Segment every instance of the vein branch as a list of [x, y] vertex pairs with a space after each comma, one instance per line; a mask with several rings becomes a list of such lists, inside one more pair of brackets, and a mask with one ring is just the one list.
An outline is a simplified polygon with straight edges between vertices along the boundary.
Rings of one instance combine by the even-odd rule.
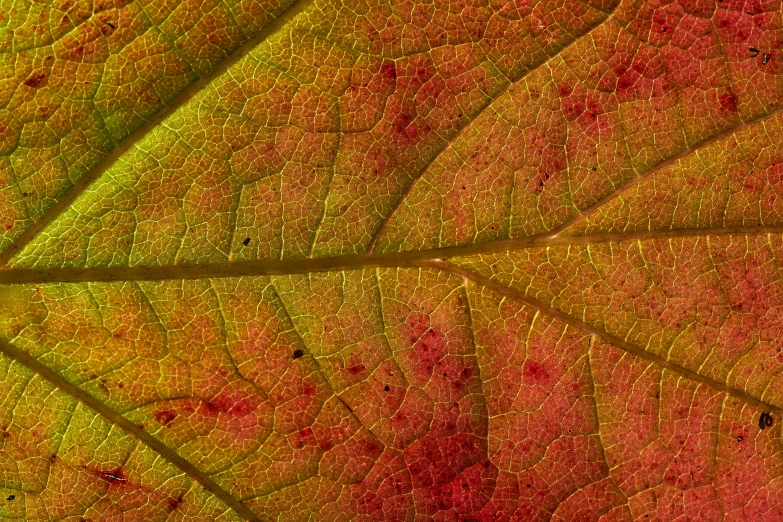
[[211, 70], [182, 91], [148, 120], [114, 148], [111, 153], [105, 156], [86, 174], [78, 181], [51, 207], [36, 221], [11, 243], [4, 251], [0, 252], [0, 267], [6, 265], [16, 254], [20, 252], [43, 230], [65, 212], [88, 187], [116, 163], [119, 158], [148, 135], [164, 120], [176, 110], [185, 104], [208, 85], [211, 81], [225, 72], [253, 49], [280, 29], [295, 16], [305, 10], [314, 0], [294, 0], [292, 4], [254, 37], [246, 42], [231, 53]]
[[578, 43], [585, 37], [606, 23], [610, 19], [621, 2], [617, 2], [609, 12], [602, 11], [591, 5], [590, 7], [603, 13], [605, 17], [581, 34], [572, 35], [573, 40], [556, 51], [541, 62], [533, 65], [519, 77], [507, 83], [497, 94], [486, 102], [478, 111], [451, 139], [447, 141], [438, 153], [429, 160], [417, 177], [412, 180], [375, 231], [367, 247], [366, 252], [371, 253], [386, 227], [413, 190], [415, 185], [430, 165], [435, 164], [440, 156], [448, 150], [450, 146], [462, 136], [463, 132], [470, 128], [470, 123], [477, 121], [495, 102], [503, 96], [515, 85], [521, 82], [532, 73], [546, 66], [571, 47]]
[[573, 227], [598, 210], [645, 179], [651, 176], [657, 172], [674, 164], [688, 156], [699, 151], [724, 138], [731, 136], [745, 128], [775, 116], [783, 110], [783, 104], [769, 112], [728, 128], [694, 145], [688, 145], [679, 153], [638, 174], [611, 192], [580, 212], [564, 223], [554, 228], [547, 234], [551, 237], [556, 237], [564, 231]]
[[38, 375], [69, 396], [92, 409], [108, 421], [124, 430], [152, 449], [174, 466], [205, 488], [244, 519], [253, 522], [262, 522], [259, 518], [247, 507], [175, 451], [122, 415], [77, 386], [69, 382], [53, 370], [39, 362], [34, 357], [4, 340], [0, 339], [0, 352]]
[[664, 358], [633, 345], [601, 329], [595, 327], [577, 318], [530, 297], [525, 294], [485, 277], [442, 261], [435, 261], [429, 264], [433, 268], [439, 268], [492, 290], [502, 295], [518, 301], [594, 336], [598, 339], [617, 347], [632, 355], [651, 362], [659, 367], [664, 368], [684, 377], [704, 384], [718, 391], [742, 401], [755, 407], [762, 411], [771, 411], [779, 415], [783, 413], [783, 409], [754, 397], [741, 390], [731, 387], [726, 384], [702, 375]]

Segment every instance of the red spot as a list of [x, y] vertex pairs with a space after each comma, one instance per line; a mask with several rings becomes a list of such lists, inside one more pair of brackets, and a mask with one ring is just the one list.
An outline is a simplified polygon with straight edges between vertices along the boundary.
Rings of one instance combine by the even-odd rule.
[[33, 88], [38, 88], [42, 86], [45, 82], [46, 78], [46, 72], [40, 72], [38, 73], [33, 73], [23, 82], [25, 86]]
[[358, 375], [363, 372], [364, 372], [366, 368], [363, 364], [358, 364], [345, 369], [351, 375]]
[[205, 414], [214, 416], [219, 414], [220, 412], [224, 412], [236, 417], [243, 417], [255, 410], [255, 406], [250, 399], [246, 399], [236, 400], [222, 395], [214, 398], [212, 401], [207, 401], [201, 404]]
[[541, 384], [546, 384], [549, 379], [549, 375], [545, 368], [539, 363], [535, 361], [527, 361], [524, 365], [523, 374], [525, 383], [530, 385]]
[[418, 360], [416, 366], [417, 372], [429, 376], [436, 362], [444, 356], [446, 343], [445, 337], [439, 330], [429, 329], [418, 341], [414, 346]]
[[120, 470], [114, 471], [101, 471], [99, 474], [100, 478], [111, 484], [122, 484], [127, 482], [127, 478], [122, 474]]
[[182, 498], [181, 497], [176, 499], [170, 498], [167, 503], [169, 511], [173, 511], [179, 507], [179, 506], [182, 502]]
[[461, 389], [467, 382], [471, 378], [472, 374], [472, 369], [465, 367], [452, 381], [452, 386], [457, 389]]
[[382, 64], [381, 69], [381, 74], [386, 78], [392, 80], [396, 80], [397, 76], [396, 67], [395, 63], [391, 61], [387, 61]]
[[411, 139], [415, 138], [415, 126], [410, 126], [414, 118], [410, 115], [404, 112], [396, 116], [392, 124], [395, 134], [401, 137]]
[[218, 405], [213, 402], [209, 401], [207, 401], [201, 404], [205, 413], [211, 415], [217, 415], [221, 410], [218, 406]]
[[163, 410], [161, 411], [156, 411], [153, 415], [157, 422], [165, 426], [171, 423], [177, 416], [176, 412], [172, 410]]
[[738, 112], [738, 99], [736, 95], [730, 90], [729, 92], [721, 95], [719, 99], [720, 101], [721, 109], [728, 112]]
[[[306, 446], [320, 446], [316, 438], [312, 429], [308, 427], [298, 431], [294, 434], [294, 438], [291, 442], [291, 445], [296, 449], [301, 449]], [[329, 444], [327, 441], [322, 444]]]

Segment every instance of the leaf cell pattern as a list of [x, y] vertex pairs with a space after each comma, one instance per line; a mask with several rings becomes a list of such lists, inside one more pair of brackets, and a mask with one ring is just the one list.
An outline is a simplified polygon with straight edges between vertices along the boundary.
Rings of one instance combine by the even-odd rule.
[[58, 0], [45, 5], [18, 1], [1, 10], [3, 68], [0, 155], [0, 387], [0, 517], [24, 520], [279, 520], [500, 521], [523, 520], [775, 520], [783, 517], [783, 379], [783, 150], [782, 5], [772, 0], [487, 0], [379, 3], [359, 0], [77, 3]]

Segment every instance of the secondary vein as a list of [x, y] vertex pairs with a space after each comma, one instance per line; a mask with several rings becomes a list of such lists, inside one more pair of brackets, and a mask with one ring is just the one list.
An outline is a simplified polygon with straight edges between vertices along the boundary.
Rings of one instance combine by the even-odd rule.
[[535, 299], [519, 291], [510, 288], [496, 281], [445, 262], [435, 262], [430, 265], [434, 268], [439, 268], [492, 290], [500, 294], [525, 304], [548, 315], [588, 333], [632, 355], [648, 361], [660, 367], [671, 371], [689, 379], [702, 383], [718, 391], [758, 408], [764, 412], [774, 412], [779, 416], [783, 413], [783, 409], [754, 397], [743, 391], [688, 369], [678, 364], [633, 345], [605, 331]]
[[115, 163], [121, 156], [150, 133], [165, 119], [177, 109], [185, 104], [217, 77], [221, 75], [258, 45], [280, 29], [295, 16], [305, 10], [314, 0], [294, 0], [289, 7], [255, 36], [236, 49], [207, 73], [181, 92], [147, 121], [133, 132], [102, 159], [83, 177], [78, 181], [51, 207], [36, 221], [11, 243], [4, 251], [0, 252], [0, 266], [6, 265], [16, 254], [20, 252], [43, 230], [69, 208], [80, 195]]
[[156, 452], [163, 458], [204, 487], [244, 519], [253, 522], [261, 522], [260, 518], [223, 488], [172, 449], [125, 417], [74, 384], [69, 382], [53, 370], [36, 360], [33, 356], [0, 338], [0, 352], [37, 374], [61, 391], [87, 406], [111, 423], [119, 427], [133, 436]]

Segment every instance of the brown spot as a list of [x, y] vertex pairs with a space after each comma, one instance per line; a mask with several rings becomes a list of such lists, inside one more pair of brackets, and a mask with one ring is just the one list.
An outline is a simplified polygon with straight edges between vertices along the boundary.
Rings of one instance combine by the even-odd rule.
[[179, 507], [179, 506], [182, 502], [182, 497], [180, 497], [176, 499], [170, 498], [167, 503], [168, 509], [171, 511], [173, 511]]
[[32, 73], [23, 83], [26, 86], [33, 88], [38, 88], [45, 85], [47, 76], [45, 72]]
[[304, 354], [303, 350], [299, 349], [298, 349], [293, 352], [293, 359], [297, 359], [302, 357]]
[[176, 412], [172, 410], [163, 410], [154, 412], [154, 417], [157, 422], [165, 426], [171, 423], [177, 416]]

